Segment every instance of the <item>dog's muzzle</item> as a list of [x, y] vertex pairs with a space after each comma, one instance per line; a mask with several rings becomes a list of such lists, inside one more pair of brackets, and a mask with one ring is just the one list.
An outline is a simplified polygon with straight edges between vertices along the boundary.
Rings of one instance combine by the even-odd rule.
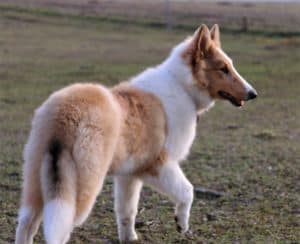
[[248, 92], [247, 97], [245, 100], [240, 100], [236, 98], [229, 93], [224, 91], [220, 91], [218, 92], [219, 96], [226, 100], [230, 101], [232, 104], [238, 107], [241, 107], [244, 103], [246, 101], [254, 99], [257, 97], [257, 92], [253, 89]]
[[238, 107], [242, 106], [243, 105], [243, 101], [241, 100], [236, 99], [236, 98], [229, 93], [228, 93], [224, 91], [219, 91], [218, 93], [220, 97], [222, 97], [224, 99], [229, 101], [234, 105]]

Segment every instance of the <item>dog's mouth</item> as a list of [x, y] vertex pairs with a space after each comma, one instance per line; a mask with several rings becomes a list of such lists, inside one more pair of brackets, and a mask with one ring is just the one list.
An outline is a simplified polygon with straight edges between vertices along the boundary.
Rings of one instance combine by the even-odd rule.
[[239, 100], [235, 98], [235, 97], [228, 93], [224, 91], [219, 91], [218, 93], [220, 97], [222, 97], [224, 99], [229, 101], [234, 105], [238, 107], [239, 107], [243, 106], [244, 102], [243, 100]]

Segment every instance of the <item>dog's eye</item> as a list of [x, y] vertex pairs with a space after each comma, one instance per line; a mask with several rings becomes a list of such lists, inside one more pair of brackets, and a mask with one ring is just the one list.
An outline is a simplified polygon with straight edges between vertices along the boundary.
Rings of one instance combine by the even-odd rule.
[[226, 67], [228, 66], [225, 66], [223, 67], [219, 70], [226, 74], [230, 73], [229, 72], [228, 68]]

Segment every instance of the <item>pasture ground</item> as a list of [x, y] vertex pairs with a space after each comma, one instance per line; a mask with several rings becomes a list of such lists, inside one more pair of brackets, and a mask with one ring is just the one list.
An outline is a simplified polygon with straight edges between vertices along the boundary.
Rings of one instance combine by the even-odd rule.
[[[184, 171], [195, 186], [202, 186], [224, 192], [225, 196], [216, 200], [195, 198], [191, 215], [191, 233], [181, 237], [176, 231], [173, 216], [172, 204], [165, 198], [146, 188], [142, 193], [138, 217], [138, 232], [142, 243], [297, 243], [300, 239], [300, 182], [299, 178], [300, 166], [300, 81], [300, 35], [283, 36], [258, 33], [241, 33], [228, 31], [222, 35], [223, 48], [233, 59], [241, 74], [254, 85], [259, 94], [258, 99], [248, 103], [242, 109], [238, 109], [225, 102], [218, 102], [212, 110], [201, 118], [198, 128], [198, 134], [190, 156], [183, 165]], [[155, 28], [150, 26], [100, 20], [96, 18], [67, 14], [16, 7], [6, 7], [0, 4], [0, 181], [0, 243], [13, 243], [21, 182], [22, 149], [28, 134], [34, 109], [52, 92], [71, 83], [85, 81], [97, 81], [107, 85], [112, 85], [138, 73], [146, 67], [159, 63], [166, 57], [172, 47], [192, 32], [182, 28], [167, 32], [162, 28]], [[112, 243], [117, 242], [116, 224], [114, 219], [112, 197], [112, 181], [109, 177], [90, 217], [84, 225], [74, 231], [70, 243]], [[36, 243], [42, 243], [41, 230], [36, 238]]]

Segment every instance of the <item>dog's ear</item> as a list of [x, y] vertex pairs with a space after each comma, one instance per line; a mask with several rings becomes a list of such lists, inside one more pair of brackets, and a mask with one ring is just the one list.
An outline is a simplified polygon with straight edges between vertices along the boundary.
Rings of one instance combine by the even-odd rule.
[[204, 58], [209, 52], [211, 45], [211, 37], [210, 32], [207, 26], [203, 24], [196, 30], [196, 31], [194, 35], [194, 41], [196, 45], [196, 48], [200, 57], [200, 58]]
[[218, 24], [214, 24], [210, 31], [211, 38], [218, 47], [221, 47], [220, 36], [220, 32]]
[[204, 57], [209, 57], [211, 49], [212, 43], [210, 32], [207, 26], [203, 24], [195, 31], [191, 39], [191, 42], [186, 49], [183, 54], [183, 57], [187, 59], [189, 63], [193, 66], [200, 60], [206, 58]]

